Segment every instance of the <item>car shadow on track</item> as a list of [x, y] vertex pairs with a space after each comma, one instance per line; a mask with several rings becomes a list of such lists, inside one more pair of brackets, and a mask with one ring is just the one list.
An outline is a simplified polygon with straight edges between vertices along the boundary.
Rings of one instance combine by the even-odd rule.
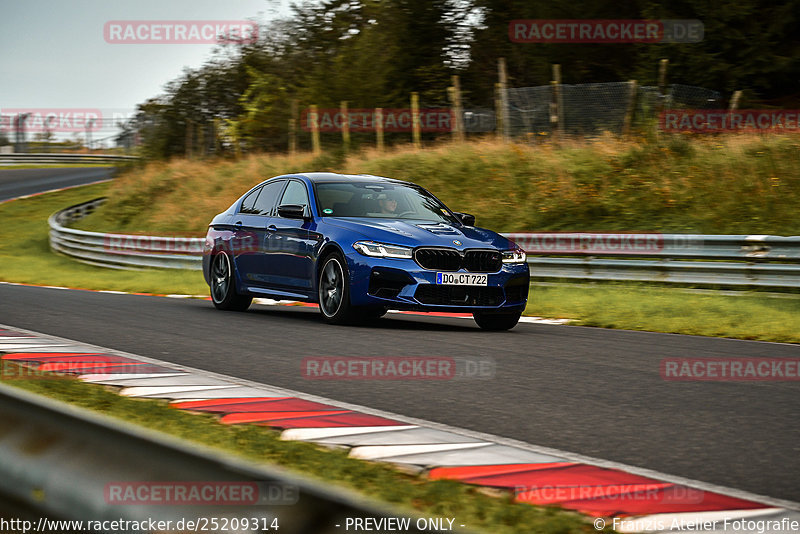
[[386, 329], [396, 331], [432, 331], [455, 332], [482, 332], [471, 319], [401, 314], [388, 314], [383, 318], [372, 320], [356, 325], [325, 325], [318, 310], [313, 308], [296, 306], [253, 306], [245, 314], [285, 318], [315, 324], [333, 329], [340, 328], [346, 329], [353, 328]]

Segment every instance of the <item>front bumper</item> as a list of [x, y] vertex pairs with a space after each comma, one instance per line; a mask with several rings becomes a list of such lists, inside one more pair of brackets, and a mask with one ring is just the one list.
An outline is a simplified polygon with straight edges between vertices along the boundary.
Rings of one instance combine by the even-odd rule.
[[370, 306], [404, 310], [462, 312], [487, 311], [522, 311], [527, 303], [530, 275], [528, 264], [504, 264], [500, 271], [488, 274], [488, 286], [452, 286], [436, 284], [436, 271], [422, 268], [412, 259], [372, 258], [354, 252], [347, 255], [351, 287], [350, 301], [355, 306]]

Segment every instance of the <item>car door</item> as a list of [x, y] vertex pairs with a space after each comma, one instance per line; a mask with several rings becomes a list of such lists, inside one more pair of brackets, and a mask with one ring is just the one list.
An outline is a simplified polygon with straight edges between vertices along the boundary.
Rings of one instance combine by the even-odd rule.
[[[280, 288], [299, 291], [304, 294], [310, 294], [313, 286], [313, 253], [318, 240], [318, 234], [314, 231], [315, 223], [311, 220], [285, 218], [279, 215], [276, 206], [275, 214], [270, 221], [268, 228], [270, 259], [266, 266], [270, 283]], [[301, 180], [289, 180], [277, 206], [289, 204], [305, 206], [306, 212], [310, 217], [312, 213], [306, 186]]]
[[245, 285], [252, 286], [262, 286], [267, 285], [265, 266], [269, 252], [269, 238], [267, 230], [278, 198], [286, 184], [286, 180], [276, 180], [267, 183], [255, 190], [243, 200], [235, 221], [235, 239], [233, 244], [235, 261], [240, 278]]

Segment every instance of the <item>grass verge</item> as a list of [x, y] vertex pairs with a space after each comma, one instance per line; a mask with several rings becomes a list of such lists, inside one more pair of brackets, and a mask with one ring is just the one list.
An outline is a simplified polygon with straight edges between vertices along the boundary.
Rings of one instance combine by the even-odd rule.
[[[800, 343], [800, 298], [777, 299], [759, 292], [743, 293], [742, 297], [722, 294], [692, 294], [676, 288], [651, 287], [634, 283], [533, 286], [526, 314], [552, 318], [571, 318], [575, 324], [602, 327]], [[105, 194], [110, 184], [97, 184], [4, 203], [0, 205], [0, 220], [5, 221], [0, 231], [0, 280], [41, 285], [52, 285], [90, 289], [167, 294], [208, 294], [208, 289], [200, 272], [176, 270], [123, 271], [89, 266], [49, 251], [47, 217], [55, 211]]]
[[126, 271], [90, 266], [52, 252], [49, 247], [47, 217], [60, 209], [105, 195], [110, 184], [104, 183], [65, 190], [7, 202], [0, 204], [0, 219], [3, 223], [0, 233], [0, 280], [12, 282], [134, 292], [162, 293], [206, 294], [208, 290], [201, 273], [197, 271], [170, 270]]
[[800, 343], [800, 295], [786, 294], [784, 298], [773, 297], [760, 292], [743, 292], [738, 295], [723, 294], [708, 292], [694, 293], [678, 288], [650, 287], [634, 283], [608, 283], [604, 284], [574, 284], [533, 286], [529, 298], [526, 314], [554, 318], [571, 318], [573, 324], [599, 327], [736, 338], [777, 342]]
[[[213, 447], [250, 460], [279, 466], [325, 482], [345, 486], [375, 498], [406, 509], [412, 509], [423, 515], [455, 517], [458, 523], [474, 530], [496, 533], [536, 532], [546, 534], [563, 534], [597, 532], [582, 516], [554, 508], [544, 508], [513, 502], [511, 495], [494, 497], [483, 494], [478, 488], [452, 481], [431, 481], [422, 476], [403, 473], [386, 464], [368, 462], [347, 457], [347, 451], [324, 448], [311, 443], [280, 440], [280, 432], [269, 428], [253, 425], [222, 425], [214, 415], [190, 413], [170, 408], [166, 401], [122, 397], [105, 387], [65, 378], [48, 380], [14, 380], [7, 383], [25, 390], [88, 409], [154, 430]], [[15, 363], [2, 361], [4, 376], [20, 376]]]
[[401, 146], [385, 152], [366, 150], [348, 155], [332, 152], [318, 156], [252, 155], [236, 160], [177, 160], [150, 163], [122, 174], [113, 184], [111, 199], [93, 216], [80, 224], [87, 229], [151, 233], [169, 232], [202, 233], [211, 217], [223, 211], [251, 186], [274, 175], [304, 171], [334, 171], [375, 174], [414, 181], [429, 189], [453, 209], [475, 214], [479, 225], [498, 231], [623, 231], [712, 234], [800, 234], [800, 220], [795, 213], [800, 200], [800, 135], [741, 135], [702, 137], [664, 135], [654, 139], [620, 140], [609, 137], [594, 141], [568, 141], [531, 145], [482, 141], [442, 145], [418, 150]]

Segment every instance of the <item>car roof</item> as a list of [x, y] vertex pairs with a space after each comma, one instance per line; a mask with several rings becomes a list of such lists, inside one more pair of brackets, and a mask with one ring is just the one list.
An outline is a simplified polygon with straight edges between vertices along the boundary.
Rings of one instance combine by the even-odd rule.
[[293, 176], [298, 177], [303, 177], [314, 183], [327, 182], [372, 182], [410, 183], [400, 180], [366, 174], [345, 174], [325, 172], [303, 172], [281, 176], [285, 178]]

